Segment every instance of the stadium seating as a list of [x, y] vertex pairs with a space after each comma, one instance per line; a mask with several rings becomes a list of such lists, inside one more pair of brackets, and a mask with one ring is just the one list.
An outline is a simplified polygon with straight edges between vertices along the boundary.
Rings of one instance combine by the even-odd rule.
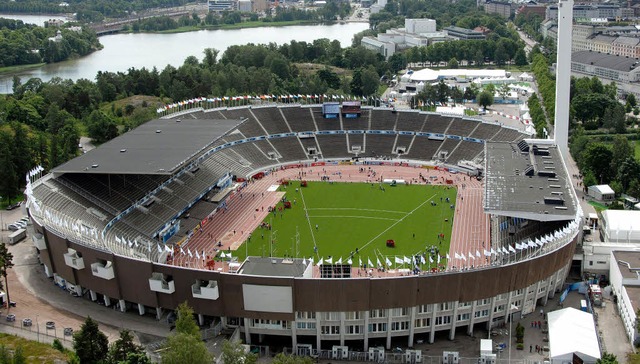
[[289, 137], [285, 138], [278, 138], [270, 139], [271, 143], [278, 152], [281, 157], [278, 161], [282, 163], [294, 161], [302, 161], [308, 159], [306, 151], [302, 147], [297, 137]]
[[358, 118], [342, 118], [342, 123], [344, 130], [368, 130], [369, 128], [369, 118], [367, 117], [362, 117], [362, 116]]
[[468, 137], [473, 131], [480, 123], [478, 121], [466, 120], [467, 119], [454, 118], [449, 128], [446, 132], [446, 134], [451, 135], [455, 135], [463, 137]]
[[366, 156], [390, 156], [394, 153], [393, 148], [396, 139], [396, 135], [380, 134], [366, 134]]
[[313, 117], [319, 131], [328, 130], [341, 130], [342, 128], [341, 122], [340, 118], [330, 118], [328, 119], [323, 117], [322, 113], [322, 109], [318, 108], [312, 110]]
[[422, 113], [412, 111], [410, 112], [403, 112], [399, 113], [397, 121], [396, 130], [401, 131], [413, 131], [418, 132], [422, 130], [424, 124], [426, 119], [426, 115]]
[[210, 110], [206, 110], [204, 113], [204, 118], [209, 119], [227, 119], [227, 117], [222, 113], [221, 113], [219, 109], [214, 109]]
[[524, 135], [518, 131], [514, 129], [505, 128], [501, 128], [501, 130], [490, 140], [497, 141], [514, 141], [519, 140], [524, 138]]
[[436, 114], [428, 114], [424, 125], [422, 131], [424, 132], [433, 133], [444, 134], [449, 127], [453, 118], [451, 116], [447, 116]]
[[456, 165], [460, 160], [466, 160], [473, 161], [479, 154], [483, 153], [484, 149], [484, 144], [462, 140], [458, 145], [453, 152], [450, 152], [447, 158], [447, 163]]
[[485, 140], [489, 140], [501, 129], [499, 125], [495, 124], [485, 123], [484, 122], [479, 124], [477, 128], [471, 133], [469, 137], [477, 139]]
[[268, 134], [272, 134], [287, 133], [292, 132], [283, 117], [281, 113], [279, 108], [273, 107], [263, 107], [261, 108], [252, 108], [251, 110], [255, 117], [261, 124]]
[[396, 121], [399, 114], [390, 109], [373, 109], [371, 112], [371, 117], [370, 130], [395, 130]]
[[404, 148], [405, 152], [404, 153], [408, 151], [411, 144], [415, 136], [411, 135], [398, 135], [395, 143], [394, 152], [394, 154], [400, 154], [395, 152], [397, 152], [398, 148]]
[[311, 112], [312, 108], [303, 108], [299, 106], [293, 107], [285, 107], [281, 108], [282, 113], [288, 124], [293, 132], [316, 131], [316, 127], [313, 120]]
[[365, 143], [365, 134], [348, 134], [349, 147], [348, 148], [349, 152], [352, 153], [353, 151], [353, 147], [355, 146], [359, 146], [361, 151], [357, 154], [360, 154], [366, 152]]
[[322, 156], [324, 158], [343, 158], [348, 155], [346, 140], [346, 135], [317, 135], [316, 138], [321, 150]]
[[442, 140], [431, 140], [426, 137], [422, 137], [416, 136], [410, 149], [405, 153], [404, 158], [419, 160], [429, 161], [434, 159], [435, 154], [442, 144]]
[[442, 160], [441, 159], [440, 157], [441, 153], [446, 152], [447, 156], [451, 154], [457, 146], [459, 144], [460, 140], [450, 139], [451, 138], [446, 138], [443, 142], [441, 146], [437, 151], [438, 155], [436, 156], [438, 160]]

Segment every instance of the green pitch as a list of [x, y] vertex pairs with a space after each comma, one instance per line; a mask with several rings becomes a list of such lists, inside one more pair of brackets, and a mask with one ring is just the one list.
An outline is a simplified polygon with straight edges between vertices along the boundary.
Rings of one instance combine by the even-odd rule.
[[[271, 229], [264, 227], [257, 228], [252, 235], [235, 253], [242, 260], [247, 254], [251, 256], [312, 257], [317, 262], [320, 257], [327, 259], [331, 256], [334, 263], [341, 259], [344, 265], [353, 253], [352, 264], [359, 265], [359, 257], [365, 265], [369, 258], [374, 265], [378, 257], [383, 264], [388, 257], [395, 265], [395, 257], [409, 256], [430, 251], [432, 247], [438, 249], [443, 259], [449, 249], [450, 238], [455, 211], [451, 206], [456, 200], [456, 187], [421, 185], [399, 185], [395, 186], [363, 183], [343, 183], [309, 182], [307, 187], [301, 187], [297, 180], [285, 187], [281, 186], [280, 191], [286, 192], [286, 200], [291, 203], [291, 209], [284, 208], [281, 201], [262, 223], [271, 225]], [[386, 240], [395, 240], [395, 247], [387, 247]], [[445, 234], [443, 239], [438, 234]], [[442, 258], [441, 265], [446, 263]]]

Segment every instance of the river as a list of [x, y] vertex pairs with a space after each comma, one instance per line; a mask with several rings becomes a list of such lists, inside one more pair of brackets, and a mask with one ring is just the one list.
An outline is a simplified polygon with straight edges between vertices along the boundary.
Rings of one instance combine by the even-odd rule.
[[0, 76], [0, 93], [10, 93], [12, 88], [12, 79], [15, 74], [24, 82], [31, 77], [37, 77], [47, 81], [54, 77], [76, 80], [82, 78], [94, 80], [98, 71], [125, 71], [130, 68], [150, 68], [157, 67], [160, 71], [167, 65], [180, 66], [186, 57], [193, 55], [202, 60], [204, 48], [214, 48], [220, 51], [220, 56], [230, 46], [250, 43], [263, 44], [273, 42], [280, 45], [293, 40], [311, 42], [316, 39], [323, 38], [340, 41], [342, 47], [350, 46], [353, 35], [368, 28], [368, 23], [359, 23], [354, 22], [342, 24], [270, 27], [224, 30], [205, 30], [185, 33], [163, 34], [151, 34], [147, 33], [107, 35], [99, 38], [104, 48], [85, 57], [58, 63], [45, 65], [37, 68]]

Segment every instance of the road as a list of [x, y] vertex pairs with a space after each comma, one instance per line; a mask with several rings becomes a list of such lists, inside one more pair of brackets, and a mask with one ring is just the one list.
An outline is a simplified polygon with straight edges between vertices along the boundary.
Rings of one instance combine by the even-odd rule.
[[536, 41], [528, 37], [523, 31], [519, 30], [517, 31], [520, 37], [525, 43], [525, 52], [528, 56], [529, 53], [532, 49], [537, 43]]

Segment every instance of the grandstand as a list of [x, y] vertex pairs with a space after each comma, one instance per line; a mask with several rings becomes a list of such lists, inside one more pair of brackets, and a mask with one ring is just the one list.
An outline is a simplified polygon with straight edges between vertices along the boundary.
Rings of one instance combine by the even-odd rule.
[[[295, 351], [309, 344], [318, 350], [335, 344], [368, 348], [375, 341], [390, 349], [392, 338], [402, 338], [411, 347], [417, 340], [434, 341], [437, 332], [447, 332], [452, 340], [461, 326], [471, 335], [478, 324], [489, 329], [505, 322], [512, 306], [527, 315], [556, 294], [569, 269], [579, 225], [580, 211], [559, 152], [549, 142], [524, 140], [531, 135], [493, 123], [432, 113], [364, 107], [359, 118], [324, 119], [320, 104], [202, 109], [154, 120], [52, 170], [49, 175], [28, 181], [28, 209], [36, 232], [33, 240], [47, 274], [58, 284], [84, 296], [116, 304], [119, 310], [155, 314], [158, 319], [187, 300], [202, 320], [212, 320], [241, 331], [247, 344], [266, 336], [284, 337]], [[282, 196], [268, 188], [279, 179], [302, 173], [317, 165], [339, 172], [342, 166], [397, 169], [418, 183], [428, 181], [422, 174], [436, 170], [439, 183], [484, 187], [460, 189], [460, 197], [476, 211], [473, 221], [488, 221], [490, 241], [469, 241], [470, 246], [457, 246], [448, 252], [459, 267], [432, 271], [387, 272], [385, 266], [372, 273], [354, 265], [315, 265], [305, 258], [249, 259], [243, 262], [215, 262], [209, 257], [224, 250], [202, 250], [189, 239], [233, 251], [236, 220], [259, 224], [258, 213], [279, 201]], [[462, 264], [458, 252], [484, 254], [487, 264]], [[478, 225], [462, 227], [456, 219], [452, 230], [474, 232]], [[185, 260], [185, 250], [200, 259]], [[240, 204], [246, 208], [241, 215], [233, 210]], [[321, 279], [320, 272], [326, 273], [337, 278]]]

